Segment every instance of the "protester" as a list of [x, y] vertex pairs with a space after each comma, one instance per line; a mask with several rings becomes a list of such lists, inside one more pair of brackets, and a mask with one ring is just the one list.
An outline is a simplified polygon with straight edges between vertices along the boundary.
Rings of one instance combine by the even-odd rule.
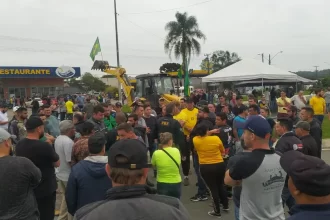
[[142, 219], [158, 220], [162, 219], [171, 220], [188, 220], [190, 218], [186, 210], [177, 198], [160, 195], [147, 194], [151, 190], [145, 185], [149, 167], [146, 147], [143, 143], [137, 140], [122, 140], [115, 143], [109, 150], [108, 164], [106, 166], [106, 170], [112, 182], [113, 188], [107, 191], [105, 200], [87, 205], [77, 211], [75, 216], [76, 220], [89, 219], [96, 219], [100, 220], [113, 219], [134, 219], [138, 217]]
[[286, 108], [290, 106], [291, 102], [291, 99], [286, 96], [286, 92], [285, 91], [281, 91], [281, 96], [276, 100], [278, 107], [278, 112], [277, 117], [280, 118], [287, 117], [287, 112]]
[[[187, 120], [186, 122], [183, 130], [184, 134], [185, 145], [185, 149], [184, 153], [181, 149], [182, 163], [182, 170], [184, 177], [184, 181], [183, 179], [184, 186], [188, 186], [190, 184], [188, 176], [189, 175], [190, 165], [190, 152], [191, 147], [190, 147], [192, 143], [189, 140], [189, 136], [192, 130], [193, 129], [197, 122], [198, 109], [194, 107], [194, 104], [192, 99], [188, 98], [185, 100], [186, 104], [186, 108], [182, 110], [183, 113], [187, 115]], [[173, 141], [176, 143], [177, 141], [178, 140]]]
[[94, 126], [94, 131], [97, 132], [104, 132], [105, 130], [105, 125], [103, 120], [104, 118], [104, 109], [102, 105], [95, 105], [93, 109], [93, 114], [91, 118], [87, 120], [87, 121], [91, 122]]
[[69, 97], [65, 104], [66, 110], [66, 119], [68, 120], [72, 120], [73, 116], [74, 106], [74, 104], [71, 97]]
[[76, 112], [73, 116], [73, 121], [75, 128], [76, 132], [80, 134], [81, 136], [82, 128], [82, 127], [85, 121], [84, 118], [83, 114], [80, 112]]
[[83, 123], [81, 127], [81, 136], [74, 144], [72, 148], [71, 162], [70, 165], [73, 166], [79, 162], [80, 161], [85, 159], [89, 154], [88, 145], [88, 141], [90, 137], [94, 132], [94, 125], [91, 123], [87, 121]]
[[[108, 155], [108, 151], [113, 144], [118, 140], [119, 140], [119, 138], [117, 130], [118, 126], [117, 127], [108, 132], [107, 133], [105, 137], [106, 137], [106, 145], [105, 149], [106, 151], [106, 155]], [[123, 123], [126, 123], [127, 119], [125, 114], [121, 112], [117, 112], [119, 113], [116, 113], [116, 121], [117, 125], [119, 125]]]
[[85, 115], [85, 119], [90, 119], [92, 117], [94, 108], [95, 105], [93, 104], [89, 98], [86, 98], [86, 102], [82, 110], [82, 111]]
[[56, 138], [56, 137], [60, 135], [59, 125], [59, 121], [58, 120], [55, 116], [51, 115], [50, 105], [45, 105], [43, 106], [44, 110], [44, 114], [45, 114], [47, 118], [47, 122], [46, 129], [48, 130], [49, 134]]
[[78, 105], [79, 111], [82, 111], [83, 107], [84, 109], [85, 99], [82, 95], [78, 94], [77, 99], [76, 97], [76, 102]]
[[[72, 148], [75, 143], [71, 140], [74, 136], [75, 132], [74, 123], [70, 120], [65, 120], [60, 122], [59, 126], [60, 128], [60, 135], [56, 139], [54, 144], [56, 153], [59, 155], [60, 161], [60, 165], [56, 174], [56, 176], [59, 181], [59, 187], [62, 193], [65, 195], [67, 183], [71, 170], [71, 166]], [[66, 203], [65, 196], [63, 196], [62, 199], [58, 220], [69, 220], [73, 218], [68, 212]]]
[[[219, 137], [223, 144], [225, 149], [225, 155], [229, 155], [232, 148], [233, 138], [233, 129], [227, 123], [227, 115], [223, 112], [222, 112], [216, 115], [216, 129], [219, 129], [219, 134], [215, 134]], [[233, 155], [233, 152], [232, 153]]]
[[242, 145], [242, 137], [244, 130], [244, 125], [246, 121], [246, 118], [248, 114], [248, 110], [247, 107], [243, 106], [238, 110], [238, 116], [235, 117], [233, 121], [233, 132], [235, 147], [235, 152], [237, 153], [243, 150]]
[[236, 116], [231, 112], [231, 109], [229, 105], [225, 104], [222, 108], [222, 112], [226, 113], [227, 117], [227, 122], [229, 126], [232, 126], [233, 125], [233, 121]]
[[84, 206], [88, 204], [106, 199], [106, 191], [112, 187], [111, 181], [108, 176], [105, 169], [105, 165], [109, 157], [105, 156], [105, 145], [106, 141], [103, 134], [97, 133], [88, 138], [88, 156], [82, 160], [73, 167], [72, 168], [67, 185], [66, 192], [66, 201], [68, 208], [68, 212], [73, 216], [77, 210]]
[[106, 103], [102, 103], [102, 105], [104, 109], [104, 120], [103, 118], [105, 126], [106, 127], [108, 131], [112, 130], [113, 128], [117, 126], [115, 119], [111, 114], [111, 107]]
[[59, 103], [60, 117], [60, 121], [66, 120], [65, 119], [66, 111], [66, 107], [64, 98], [62, 97], [60, 97], [59, 101], [58, 105]]
[[[4, 129], [0, 127], [0, 164], [1, 168], [0, 173], [1, 184], [2, 186], [0, 190], [0, 219], [30, 220], [37, 219], [39, 218], [39, 213], [37, 204], [33, 190], [37, 187], [41, 179], [41, 172], [29, 159], [22, 157], [15, 157], [9, 156], [12, 149], [12, 145], [11, 138], [14, 138]], [[13, 188], [16, 190], [8, 190]]]
[[225, 180], [225, 184], [233, 186], [242, 185], [242, 190], [240, 200], [240, 207], [239, 214], [241, 219], [285, 219], [282, 203], [281, 194], [285, 181], [285, 172], [281, 167], [279, 161], [280, 157], [274, 150], [269, 148], [269, 141], [271, 130], [268, 122], [262, 116], [250, 116], [247, 120], [244, 127], [244, 143], [247, 148], [251, 148], [252, 152], [241, 157], [226, 173]]
[[222, 111], [222, 107], [226, 105], [227, 104], [226, 99], [226, 95], [223, 93], [222, 92], [219, 96], [219, 103], [216, 107], [216, 113], [218, 113]]
[[0, 103], [0, 128], [2, 128], [6, 130], [7, 132], [8, 130], [8, 125], [9, 121], [7, 112], [8, 108], [6, 104]]
[[[294, 129], [296, 125], [300, 120], [300, 119], [298, 115], [298, 111], [297, 107], [293, 105], [290, 106], [286, 108], [287, 112], [288, 119], [289, 117], [292, 121], [293, 123], [293, 127]], [[301, 109], [299, 110], [300, 112], [301, 110]]]
[[307, 103], [305, 96], [304, 98], [304, 93], [303, 91], [299, 91], [297, 95], [294, 95], [291, 99], [292, 104], [296, 107], [296, 109], [300, 111], [303, 107], [306, 107]]
[[258, 105], [259, 109], [267, 107], [265, 108], [268, 108], [268, 103], [267, 103], [265, 95], [262, 95], [261, 99], [258, 103]]
[[307, 155], [318, 157], [318, 148], [317, 144], [315, 140], [310, 134], [310, 125], [308, 122], [304, 121], [299, 121], [301, 122], [298, 122], [295, 129], [295, 133], [298, 138], [302, 141], [303, 146], [303, 150], [302, 152]]
[[[195, 148], [194, 149], [194, 144], [192, 144], [191, 147], [193, 163], [194, 168], [197, 178], [197, 185], [198, 189], [196, 195], [190, 198], [191, 201], [195, 202], [204, 201], [208, 199], [207, 194], [208, 194], [205, 182], [202, 177], [200, 171], [200, 167], [199, 158]], [[209, 110], [207, 106], [203, 106], [205, 107], [199, 107], [198, 118], [197, 122], [195, 126], [191, 132], [189, 138], [190, 138], [190, 142], [193, 142], [194, 137], [198, 136], [199, 135], [197, 129], [198, 125], [205, 125], [210, 132], [214, 127], [213, 123], [209, 117]]]
[[157, 130], [157, 117], [152, 115], [152, 110], [150, 105], [145, 105], [144, 108], [144, 113], [143, 117], [146, 123], [147, 129], [150, 132], [147, 132], [147, 136], [149, 145], [149, 149], [148, 147], [150, 157], [152, 157], [152, 156], [154, 152], [157, 148], [158, 131]]
[[236, 105], [237, 107], [237, 97], [236, 93], [232, 93], [232, 96], [230, 102], [229, 102], [231, 109], [235, 107]]
[[260, 107], [259, 106], [255, 104], [251, 104], [250, 106], [249, 104], [248, 113], [249, 111], [249, 116], [255, 115], [259, 115], [260, 109]]
[[219, 137], [215, 136], [207, 136], [208, 129], [206, 125], [201, 124], [196, 126], [196, 132], [198, 136], [193, 138], [193, 143], [198, 155], [200, 168], [200, 172], [203, 179], [210, 190], [213, 200], [213, 206], [214, 210], [207, 213], [211, 216], [221, 216], [220, 205], [220, 201], [223, 206], [223, 210], [228, 211], [229, 209], [227, 194], [224, 188], [223, 182], [225, 173], [225, 164], [222, 156], [225, 152], [223, 145]]
[[309, 100], [309, 104], [313, 110], [314, 112], [314, 118], [315, 118], [320, 121], [321, 126], [322, 125], [324, 117], [324, 114], [326, 114], [326, 105], [325, 100], [322, 96], [321, 93], [321, 89], [315, 89], [315, 96], [314, 96]]
[[327, 92], [325, 92], [324, 96], [326, 104], [326, 109], [328, 116], [329, 122], [330, 120], [330, 87], [328, 87], [327, 90]]
[[28, 113], [26, 108], [22, 107], [20, 107], [16, 110], [16, 114], [15, 119], [12, 120], [9, 127], [8, 128], [9, 133], [16, 136], [15, 140], [14, 138], [13, 140], [13, 144], [15, 144], [15, 145], [21, 140], [25, 138], [27, 134], [26, 127], [25, 125], [28, 117]]
[[157, 193], [163, 195], [171, 196], [180, 199], [181, 195], [181, 176], [180, 171], [181, 157], [180, 152], [177, 148], [173, 147], [173, 137], [171, 133], [167, 132], [160, 134], [159, 141], [159, 145], [160, 149], [156, 150], [153, 155], [151, 162], [153, 166], [157, 169]]
[[289, 179], [288, 183], [290, 191], [297, 203], [290, 211], [291, 216], [287, 220], [308, 220], [313, 219], [322, 220], [326, 220], [330, 219], [330, 166], [320, 159], [316, 157], [305, 155], [296, 151], [291, 151], [286, 153], [281, 157], [280, 162], [284, 170], [288, 173]]
[[149, 144], [148, 137], [147, 139], [147, 134], [150, 133], [150, 129], [147, 128], [147, 125], [143, 117], [144, 113], [144, 108], [143, 106], [138, 104], [139, 105], [136, 105], [133, 111], [137, 116], [138, 117], [137, 124], [138, 126], [135, 127], [140, 127], [146, 130], [147, 131], [143, 133], [141, 137], [142, 137], [148, 149], [150, 147]]
[[16, 146], [16, 156], [25, 157], [29, 159], [40, 169], [42, 176], [42, 180], [34, 191], [40, 215], [39, 220], [47, 220], [54, 219], [55, 208], [56, 192], [57, 185], [56, 180], [54, 167], [59, 167], [60, 164], [59, 157], [55, 152], [52, 146], [46, 142], [39, 141], [40, 138], [44, 136], [44, 125], [42, 121], [39, 117], [30, 117], [26, 123], [26, 128], [27, 134], [26, 138], [20, 140]]
[[318, 157], [321, 158], [322, 146], [322, 129], [319, 121], [317, 120], [319, 119], [314, 118], [314, 112], [312, 108], [310, 107], [303, 107], [300, 113], [300, 117], [302, 121], [306, 121], [309, 122], [310, 126], [310, 134], [315, 140], [317, 144], [318, 148]]
[[33, 100], [31, 103], [32, 116], [33, 115], [37, 115], [38, 114], [38, 110], [40, 106], [38, 100], [34, 99]]
[[216, 107], [213, 103], [211, 103], [209, 104], [208, 105], [209, 110], [210, 114], [209, 112], [209, 117], [215, 124], [216, 116], [216, 112], [215, 114]]

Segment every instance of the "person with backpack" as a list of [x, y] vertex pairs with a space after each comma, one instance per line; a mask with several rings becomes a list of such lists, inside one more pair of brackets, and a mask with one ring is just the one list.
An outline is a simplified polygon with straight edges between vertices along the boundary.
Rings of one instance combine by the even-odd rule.
[[151, 162], [154, 167], [157, 168], [157, 193], [161, 195], [165, 195], [175, 197], [180, 199], [181, 193], [181, 183], [182, 179], [181, 178], [180, 171], [181, 157], [180, 152], [177, 148], [173, 147], [173, 137], [171, 133], [167, 132], [164, 133], [160, 133], [159, 142], [160, 140], [160, 149], [156, 150], [153, 155]]

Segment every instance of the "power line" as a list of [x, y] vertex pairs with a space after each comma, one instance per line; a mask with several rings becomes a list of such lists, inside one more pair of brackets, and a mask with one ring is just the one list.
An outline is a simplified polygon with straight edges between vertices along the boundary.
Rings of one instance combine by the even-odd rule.
[[131, 15], [135, 15], [146, 14], [159, 13], [166, 12], [170, 11], [177, 10], [181, 9], [195, 6], [207, 3], [214, 1], [215, 0], [208, 0], [201, 2], [188, 5], [180, 7], [168, 9], [152, 11], [142, 12], [138, 12], [126, 13], [124, 14]]

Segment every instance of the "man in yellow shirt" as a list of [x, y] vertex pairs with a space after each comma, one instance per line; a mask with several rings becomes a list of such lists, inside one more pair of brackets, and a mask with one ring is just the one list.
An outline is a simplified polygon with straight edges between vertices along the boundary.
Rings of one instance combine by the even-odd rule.
[[287, 117], [287, 112], [286, 108], [290, 106], [291, 102], [291, 99], [286, 96], [286, 92], [285, 91], [281, 91], [281, 97], [280, 97], [275, 101], [277, 101], [278, 109], [278, 113], [277, 117], [280, 118]]
[[73, 118], [73, 113], [74, 103], [72, 102], [72, 98], [69, 98], [67, 102], [65, 104], [67, 112], [66, 110], [66, 116], [67, 120], [72, 120]]
[[182, 114], [185, 114], [187, 118], [183, 128], [186, 144], [185, 142], [186, 146], [185, 149], [187, 149], [187, 152], [182, 152], [182, 167], [184, 178], [183, 182], [185, 186], [189, 186], [189, 178], [188, 178], [190, 167], [190, 160], [191, 144], [193, 144], [189, 141], [189, 136], [191, 132], [197, 123], [198, 109], [194, 107], [194, 103], [192, 99], [188, 97], [185, 101], [186, 105], [186, 108], [182, 110]]
[[323, 120], [324, 118], [324, 114], [326, 114], [326, 105], [325, 100], [322, 96], [321, 94], [322, 90], [320, 89], [315, 89], [315, 96], [314, 96], [310, 99], [309, 103], [314, 112], [314, 118], [318, 119], [322, 125]]

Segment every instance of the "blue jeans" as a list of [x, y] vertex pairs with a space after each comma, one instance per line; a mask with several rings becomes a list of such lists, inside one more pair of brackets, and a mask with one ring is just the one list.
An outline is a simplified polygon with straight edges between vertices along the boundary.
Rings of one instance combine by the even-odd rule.
[[289, 210], [295, 205], [295, 200], [292, 196], [287, 186], [284, 186], [283, 188], [281, 198], [282, 196], [283, 208], [286, 204]]
[[235, 215], [235, 220], [239, 220], [239, 212], [240, 208], [239, 207], [235, 205], [234, 213]]
[[181, 182], [177, 183], [163, 183], [157, 182], [157, 194], [169, 196], [174, 197], [180, 199], [181, 195]]
[[200, 172], [200, 168], [198, 156], [196, 152], [194, 152], [192, 153], [193, 159], [193, 164], [197, 178], [198, 190], [197, 194], [200, 196], [205, 195], [207, 190], [206, 186], [203, 179], [202, 178]]
[[322, 126], [322, 124], [324, 119], [324, 115], [314, 115], [314, 118], [318, 119], [320, 122]]

